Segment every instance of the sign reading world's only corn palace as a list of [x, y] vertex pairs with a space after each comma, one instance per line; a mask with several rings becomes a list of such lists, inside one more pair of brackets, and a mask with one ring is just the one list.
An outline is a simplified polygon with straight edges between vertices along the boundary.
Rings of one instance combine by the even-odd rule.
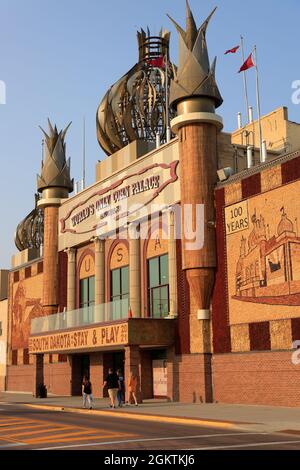
[[76, 203], [72, 198], [68, 200], [60, 207], [59, 218], [59, 251], [89, 240], [93, 236], [109, 233], [118, 227], [124, 226], [127, 222], [155, 212], [155, 208], [168, 205], [180, 200], [179, 177], [179, 164], [177, 150], [172, 146], [165, 150], [164, 159], [162, 163], [160, 152], [155, 152], [146, 159], [142, 158], [140, 162], [135, 162], [135, 166], [129, 165], [126, 170], [118, 173], [109, 178], [97, 183], [76, 196]]

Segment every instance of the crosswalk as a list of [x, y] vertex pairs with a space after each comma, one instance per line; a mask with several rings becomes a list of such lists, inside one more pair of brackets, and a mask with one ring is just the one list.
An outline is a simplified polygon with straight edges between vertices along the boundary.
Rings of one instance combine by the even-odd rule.
[[38, 446], [42, 444], [50, 444], [78, 442], [85, 442], [95, 440], [110, 439], [135, 437], [137, 435], [117, 432], [112, 432], [102, 429], [67, 424], [13, 416], [2, 416], [0, 419], [0, 448], [23, 446]]

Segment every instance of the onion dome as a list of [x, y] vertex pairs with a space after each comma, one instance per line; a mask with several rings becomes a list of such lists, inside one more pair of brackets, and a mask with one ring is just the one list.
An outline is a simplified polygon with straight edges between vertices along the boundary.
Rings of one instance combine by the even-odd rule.
[[[159, 133], [161, 142], [166, 142], [167, 115], [166, 110], [166, 90], [173, 76], [173, 67], [169, 60], [169, 47], [170, 33], [166, 30], [160, 32], [159, 36], [150, 36], [149, 29], [146, 34], [143, 29], [137, 33], [139, 50], [139, 62], [107, 91], [98, 108], [96, 118], [97, 137], [99, 144], [107, 155], [112, 154], [136, 140], [141, 140], [155, 143], [157, 133]], [[171, 119], [175, 115], [169, 109], [169, 115]]]
[[35, 198], [36, 202], [35, 207], [27, 216], [23, 221], [18, 224], [15, 234], [15, 244], [18, 250], [22, 251], [26, 249], [38, 249], [43, 243], [44, 216], [43, 210], [37, 207], [38, 195], [36, 195]]
[[294, 232], [294, 226], [291, 220], [288, 219], [286, 214], [284, 208], [282, 208], [282, 213], [281, 220], [278, 226], [277, 230], [278, 236], [279, 236], [286, 232]]

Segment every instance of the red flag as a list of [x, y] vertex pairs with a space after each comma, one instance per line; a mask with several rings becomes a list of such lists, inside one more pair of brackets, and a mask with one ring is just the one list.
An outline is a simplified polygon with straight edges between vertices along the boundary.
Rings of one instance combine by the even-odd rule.
[[231, 53], [233, 54], [237, 52], [240, 47], [241, 46], [237, 46], [231, 49], [226, 51], [224, 55], [226, 55], [230, 53]]
[[129, 308], [128, 313], [128, 318], [133, 318], [132, 310], [130, 306]]
[[159, 68], [164, 68], [165, 64], [164, 61], [164, 57], [162, 56], [158, 56], [158, 57], [150, 59], [147, 60], [148, 65]]
[[245, 62], [240, 69], [238, 73], [240, 73], [249, 69], [255, 66], [254, 61], [253, 63], [252, 53], [251, 51], [251, 53]]

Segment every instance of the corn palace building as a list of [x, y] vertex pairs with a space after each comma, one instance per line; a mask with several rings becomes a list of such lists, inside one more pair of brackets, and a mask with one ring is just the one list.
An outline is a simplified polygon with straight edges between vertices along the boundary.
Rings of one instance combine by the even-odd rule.
[[300, 201], [300, 126], [288, 120], [287, 108], [281, 108], [263, 117], [261, 123], [264, 141], [260, 152], [258, 121], [252, 121], [230, 134], [223, 132], [223, 120], [215, 111], [223, 103], [215, 78], [215, 61], [209, 62], [205, 33], [212, 15], [198, 28], [188, 5], [185, 30], [172, 20], [179, 36], [179, 62], [177, 67], [169, 59], [170, 32], [164, 30], [155, 38], [142, 30], [138, 34], [139, 61], [107, 91], [97, 110], [97, 138], [107, 157], [96, 164], [96, 183], [72, 195], [73, 187], [65, 143], [67, 128], [60, 132], [49, 122], [49, 130], [44, 131], [45, 153], [38, 179], [35, 209], [17, 226], [16, 243], [19, 253], [14, 256], [9, 276], [6, 390], [37, 393], [39, 383], [45, 383], [49, 393], [60, 395], [80, 395], [83, 375], [90, 375], [96, 398], [105, 395], [102, 384], [109, 367], [122, 369], [127, 380], [131, 371], [139, 376], [139, 401], [162, 396], [172, 401], [241, 403], [300, 406], [300, 382], [299, 365], [295, 364], [296, 342], [300, 337]]

